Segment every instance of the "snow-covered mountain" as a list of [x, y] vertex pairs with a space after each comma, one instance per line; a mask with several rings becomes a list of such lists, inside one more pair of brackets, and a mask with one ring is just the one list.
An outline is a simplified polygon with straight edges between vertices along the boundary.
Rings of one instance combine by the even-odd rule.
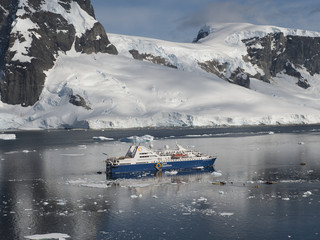
[[[269, 124], [305, 124], [320, 123], [320, 82], [319, 69], [320, 33], [266, 26], [257, 26], [249, 24], [209, 24], [201, 30], [193, 43], [179, 43], [138, 37], [108, 34], [110, 42], [106, 43], [108, 47], [114, 45], [112, 54], [117, 50], [118, 55], [104, 53], [104, 51], [78, 51], [75, 45], [76, 41], [72, 41], [72, 48], [64, 50], [58, 49], [54, 55], [54, 62], [50, 68], [43, 68], [45, 76], [43, 88], [37, 100], [28, 106], [14, 105], [0, 101], [0, 129], [17, 128], [21, 129], [40, 128], [117, 128], [183, 126], [231, 126]], [[77, 0], [70, 5], [78, 7], [77, 14], [68, 6], [60, 16], [74, 26], [92, 26], [93, 18], [86, 17], [81, 24], [77, 25], [82, 7], [81, 3], [89, 2]], [[90, 29], [80, 32], [74, 27], [74, 39]], [[56, 3], [61, 5], [61, 1], [46, 1], [46, 10], [51, 9], [48, 3]], [[30, 34], [36, 28], [29, 28], [26, 34]], [[8, 80], [1, 79], [2, 86]], [[20, 58], [24, 59], [27, 54], [21, 54]], [[101, 40], [96, 35], [95, 40]]]
[[117, 52], [114, 46], [111, 45], [101, 24], [96, 21], [90, 1], [84, 0], [48, 0], [44, 1], [40, 0], [2, 0], [0, 4], [0, 67], [2, 74], [0, 87], [1, 93], [1, 100], [6, 103], [13, 104], [20, 104], [24, 106], [30, 106], [36, 103], [42, 91], [46, 76], [43, 72], [52, 68], [57, 57], [63, 53], [70, 51], [74, 51], [89, 54], [95, 52], [100, 52], [116, 54]]

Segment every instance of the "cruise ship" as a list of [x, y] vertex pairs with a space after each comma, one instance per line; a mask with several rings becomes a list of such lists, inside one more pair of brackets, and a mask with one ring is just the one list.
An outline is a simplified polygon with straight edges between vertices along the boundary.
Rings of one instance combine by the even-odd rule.
[[150, 147], [139, 145], [131, 145], [129, 149], [124, 157], [114, 158], [114, 157], [106, 159], [106, 174], [123, 173], [135, 172], [144, 171], [151, 171], [174, 170], [191, 168], [195, 169], [199, 168], [199, 169], [213, 166], [216, 159], [216, 157], [206, 155], [194, 150], [187, 149], [176, 143], [178, 149], [171, 149], [167, 146], [162, 150], [154, 150]]

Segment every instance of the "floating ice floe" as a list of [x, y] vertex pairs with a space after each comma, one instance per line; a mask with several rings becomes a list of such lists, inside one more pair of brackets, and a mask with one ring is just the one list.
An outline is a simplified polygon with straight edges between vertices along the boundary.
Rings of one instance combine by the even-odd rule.
[[203, 197], [201, 197], [196, 201], [199, 202], [207, 202], [207, 198]]
[[105, 183], [87, 183], [85, 184], [81, 184], [82, 187], [95, 188], [102, 188], [100, 189], [104, 188], [108, 188], [111, 186], [109, 186]]
[[300, 183], [305, 182], [305, 180], [299, 179], [297, 180], [280, 180], [281, 183]]
[[114, 139], [113, 138], [109, 138], [102, 136], [95, 136], [91, 138], [95, 141], [113, 141]]
[[57, 199], [57, 205], [62, 206], [66, 205], [66, 200], [59, 199], [58, 201]]
[[16, 135], [14, 134], [0, 134], [0, 140], [15, 140], [16, 139]]
[[219, 177], [223, 175], [222, 174], [221, 172], [217, 172], [215, 171], [210, 174], [215, 177]]
[[150, 186], [150, 184], [148, 183], [133, 183], [135, 184], [131, 184], [126, 187], [135, 188], [142, 188]]
[[310, 197], [308, 196], [312, 195], [312, 192], [310, 191], [306, 191], [305, 193], [304, 191], [303, 197]]
[[138, 194], [140, 195], [131, 195], [130, 197], [133, 199], [138, 198], [142, 198], [142, 194]]
[[53, 239], [64, 240], [68, 238], [70, 238], [70, 236], [66, 234], [58, 233], [50, 233], [48, 234], [41, 234], [26, 236], [24, 238], [32, 240], [38, 240]]
[[233, 216], [234, 214], [235, 213], [227, 212], [223, 212], [219, 214], [221, 215], [219, 216]]
[[71, 180], [67, 181], [67, 184], [76, 185], [83, 187], [94, 188], [99, 188], [104, 189], [102, 188], [107, 188], [111, 187], [104, 181], [94, 182], [92, 182], [87, 179], [79, 179], [75, 180]]
[[154, 137], [150, 135], [145, 135], [140, 137], [138, 136], [132, 136], [124, 138], [119, 141], [123, 142], [138, 143], [150, 142], [154, 140]]
[[289, 201], [291, 199], [287, 197], [288, 198], [282, 198], [282, 200], [287, 201]]
[[74, 153], [66, 154], [68, 153], [63, 153], [59, 155], [63, 156], [76, 157], [80, 156], [84, 156], [86, 154], [81, 153], [77, 154], [79, 153]]
[[21, 152], [26, 153], [36, 152], [36, 150], [24, 150]]

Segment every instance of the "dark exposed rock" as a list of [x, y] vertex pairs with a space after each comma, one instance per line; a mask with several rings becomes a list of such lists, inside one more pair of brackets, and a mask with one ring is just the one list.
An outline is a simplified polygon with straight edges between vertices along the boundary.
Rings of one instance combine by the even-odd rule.
[[297, 85], [305, 89], [311, 87], [307, 80], [307, 79], [304, 78], [299, 71], [298, 71], [288, 62], [285, 67], [285, 73], [290, 76], [292, 76], [298, 79]]
[[206, 37], [213, 32], [213, 30], [210, 26], [206, 25], [204, 27], [200, 29], [198, 33], [196, 38], [194, 38], [193, 43], [197, 43], [200, 40]]
[[80, 38], [76, 37], [75, 48], [77, 52], [78, 52], [90, 54], [91, 53], [98, 53], [96, 52], [108, 53], [117, 54], [117, 51], [114, 45], [111, 44], [106, 36], [105, 30], [101, 24], [97, 22], [92, 29], [86, 31], [86, 33]]
[[286, 74], [297, 78], [299, 79], [303, 77], [302, 76], [301, 73], [296, 70], [291, 64], [292, 63], [287, 62], [284, 69]]
[[[73, 0], [78, 3], [80, 7], [84, 10], [91, 16], [95, 18], [94, 10], [90, 0]], [[67, 0], [67, 2], [72, 2], [72, 0]]]
[[10, 36], [11, 27], [10, 27], [13, 21], [12, 15], [13, 17], [16, 13], [18, 5], [18, 0], [12, 1], [14, 0], [2, 0], [0, 6], [3, 6], [1, 7], [0, 8], [0, 71], [3, 71], [4, 69], [5, 58], [6, 54], [5, 54], [9, 46], [9, 42]]
[[225, 78], [226, 67], [227, 63], [220, 64], [220, 63], [214, 60], [210, 61], [200, 62], [198, 62], [198, 65], [204, 70], [210, 73], [212, 73], [218, 76], [223, 79], [227, 80], [226, 76]]
[[70, 4], [71, 0], [65, 0], [65, 2], [58, 2], [62, 7], [68, 11], [72, 8], [71, 7]]
[[[49, 0], [28, 0], [28, 6], [24, 6], [25, 12], [23, 16], [16, 16], [18, 5], [20, 0], [2, 0], [0, 4], [0, 69], [2, 73], [0, 75], [0, 81], [1, 101], [10, 104], [20, 104], [24, 106], [29, 106], [34, 104], [38, 99], [42, 91], [45, 79], [44, 71], [48, 70], [54, 66], [54, 63], [59, 52], [65, 52], [70, 51], [74, 43], [75, 51], [88, 54], [100, 52], [112, 54], [117, 54], [116, 48], [110, 43], [104, 29], [100, 23], [96, 22], [92, 29], [88, 30], [78, 38], [75, 27], [68, 22], [62, 15], [41, 10], [41, 6], [44, 2]], [[30, 61], [21, 61], [18, 59], [13, 59], [16, 53], [15, 51], [10, 51], [16, 40], [23, 44], [26, 40], [21, 33], [12, 31], [13, 26], [12, 22], [16, 19], [28, 19], [38, 27], [29, 30], [32, 40], [30, 48], [25, 56], [29, 57]], [[71, 2], [77, 2], [81, 8], [91, 16], [94, 17], [94, 12], [90, 0], [66, 0], [57, 2], [68, 11], [71, 9]]]
[[152, 62], [156, 64], [157, 64], [173, 68], [177, 69], [177, 66], [174, 65], [170, 63], [165, 59], [159, 56], [154, 56], [151, 54], [143, 53], [139, 53], [139, 51], [132, 49], [133, 50], [129, 50], [134, 59], [140, 60], [144, 60]]
[[310, 87], [311, 87], [311, 86], [307, 80], [303, 78], [302, 79], [298, 79], [300, 80], [296, 83], [298, 86], [303, 88], [306, 89]]
[[[274, 77], [285, 69], [285, 73], [298, 79], [297, 85], [304, 88], [310, 87], [309, 83], [303, 78], [301, 74], [297, 69], [299, 67], [305, 67], [308, 72], [312, 75], [316, 73], [320, 73], [320, 37], [314, 37], [292, 36], [286, 36], [282, 33], [276, 33], [270, 34], [262, 38], [255, 38], [243, 40], [246, 45], [248, 50], [248, 54], [245, 58], [254, 65], [259, 66], [264, 71], [265, 75], [260, 76], [260, 80], [269, 81], [271, 77]], [[255, 47], [259, 45], [263, 47]]]
[[[281, 73], [297, 78], [297, 85], [305, 89], [311, 86], [298, 69], [305, 68], [311, 75], [320, 73], [320, 37], [287, 36], [286, 36], [281, 32], [278, 33], [268, 34], [264, 37], [257, 37], [241, 40], [246, 45], [248, 54], [242, 57], [245, 62], [249, 62], [254, 65], [263, 70], [264, 74], [258, 73], [253, 76], [244, 72], [244, 70], [239, 68], [227, 76], [227, 72], [231, 72], [228, 68], [228, 63], [219, 63], [218, 61], [214, 60], [198, 63], [200, 67], [206, 71], [214, 74], [227, 81], [249, 88], [250, 86], [250, 77], [255, 78], [269, 83], [272, 78]], [[199, 39], [207, 34], [199, 31], [198, 37]]]
[[210, 61], [208, 61], [201, 63], [200, 61], [198, 64], [202, 69], [210, 73], [212, 73], [225, 80], [229, 81], [230, 83], [234, 83], [241, 86], [248, 88], [250, 88], [250, 75], [245, 73], [244, 70], [238, 67], [229, 77], [226, 77], [226, 71], [228, 63], [225, 63], [221, 64], [218, 62], [214, 60]]
[[232, 82], [238, 85], [248, 88], [250, 88], [250, 80], [249, 75], [244, 72], [244, 70], [238, 67], [231, 75], [229, 78], [229, 80], [232, 80]]
[[74, 105], [76, 106], [80, 106], [86, 109], [87, 110], [91, 110], [91, 109], [87, 104], [84, 98], [77, 94], [75, 95], [71, 95], [70, 98], [69, 102]]
[[203, 29], [201, 29], [198, 33], [197, 37], [193, 40], [193, 43], [197, 43], [200, 39], [207, 37], [209, 34], [209, 32]]

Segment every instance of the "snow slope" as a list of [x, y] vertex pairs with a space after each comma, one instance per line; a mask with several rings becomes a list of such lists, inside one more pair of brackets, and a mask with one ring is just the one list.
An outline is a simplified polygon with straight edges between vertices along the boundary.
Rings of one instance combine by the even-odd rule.
[[[54, 67], [48, 71], [44, 89], [39, 100], [34, 106], [25, 108], [18, 106], [8, 105], [0, 102], [0, 129], [18, 128], [23, 129], [78, 127], [95, 129], [104, 128], [157, 127], [176, 126], [233, 126], [267, 124], [309, 124], [320, 123], [320, 75], [311, 76], [304, 70], [303, 76], [311, 83], [312, 87], [307, 89], [302, 89], [296, 85], [296, 79], [280, 73], [270, 84], [251, 78], [251, 90], [231, 83], [203, 71], [196, 62], [214, 59], [230, 62], [230, 68], [242, 67], [248, 72], [260, 71], [257, 67], [243, 61], [241, 56], [246, 49], [240, 38], [279, 30], [279, 28], [265, 26], [259, 27], [246, 24], [236, 25], [228, 24], [215, 28], [214, 33], [196, 44], [177, 43], [145, 38], [108, 34], [110, 40], [117, 48], [119, 52], [118, 56], [100, 53], [88, 55], [71, 52], [59, 56]], [[135, 49], [142, 53], [148, 53], [165, 58], [179, 69], [174, 69], [144, 61], [134, 60], [128, 50]], [[69, 103], [71, 95], [80, 96], [84, 99], [89, 109]], [[305, 32], [287, 29], [283, 31], [309, 36], [320, 36], [320, 33]]]

